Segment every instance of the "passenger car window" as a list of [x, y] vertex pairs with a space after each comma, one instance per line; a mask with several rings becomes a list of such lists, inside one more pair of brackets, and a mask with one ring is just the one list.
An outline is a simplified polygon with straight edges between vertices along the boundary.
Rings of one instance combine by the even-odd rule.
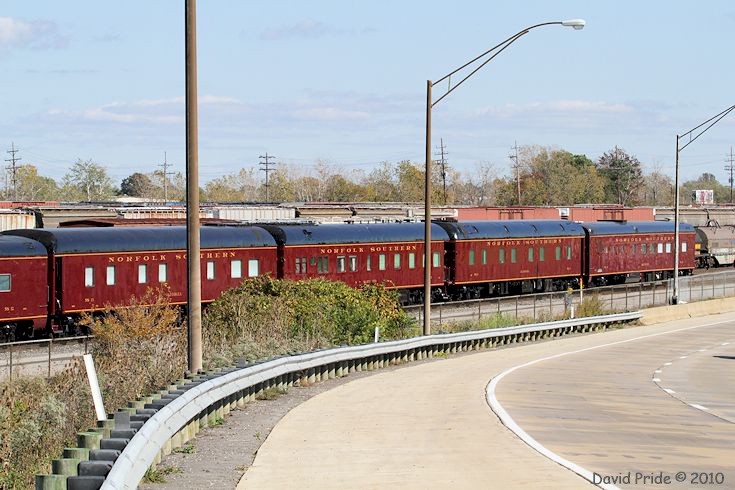
[[0, 274], [0, 292], [7, 292], [11, 291], [11, 275], [9, 274]]
[[231, 263], [231, 278], [241, 278], [242, 276], [242, 261], [240, 260], [232, 260]]
[[248, 262], [248, 277], [257, 277], [259, 274], [259, 260], [257, 259], [249, 259]]
[[94, 287], [94, 267], [85, 267], [85, 287]]

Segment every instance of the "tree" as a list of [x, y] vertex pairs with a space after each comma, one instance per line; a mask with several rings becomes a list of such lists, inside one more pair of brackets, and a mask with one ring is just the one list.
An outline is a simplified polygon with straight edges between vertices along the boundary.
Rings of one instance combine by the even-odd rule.
[[584, 155], [575, 155], [563, 150], [539, 147], [523, 147], [518, 159], [522, 162], [517, 176], [495, 179], [492, 186], [498, 205], [518, 205], [518, 177], [521, 184], [521, 204], [526, 205], [538, 205], [555, 206], [599, 202], [604, 199], [604, 180], [599, 174], [593, 162]]
[[622, 149], [616, 147], [612, 150], [602, 155], [597, 163], [597, 168], [606, 180], [606, 201], [616, 203], [622, 205], [631, 205], [637, 202], [643, 183], [641, 164], [634, 156], [629, 155]]
[[234, 202], [253, 201], [257, 200], [257, 185], [253, 176], [253, 170], [244, 168], [235, 173], [226, 175], [208, 182], [205, 186], [204, 193], [206, 200], [218, 202]]
[[697, 179], [684, 182], [682, 185], [681, 199], [680, 203], [692, 203], [691, 195], [694, 190], [713, 190], [715, 203], [724, 203], [729, 202], [729, 187], [720, 183], [713, 174], [706, 172], [697, 177]]
[[94, 162], [90, 159], [85, 161], [79, 158], [63, 178], [63, 185], [62, 192], [66, 199], [76, 200], [95, 201], [105, 200], [111, 198], [115, 193], [112, 183], [104, 167]]
[[39, 175], [36, 166], [30, 164], [26, 164], [16, 167], [16, 180], [17, 184], [16, 191], [17, 200], [26, 201], [44, 201], [55, 200], [59, 198], [59, 190], [56, 181], [52, 178]]
[[672, 178], [662, 172], [659, 165], [654, 162], [651, 172], [643, 176], [644, 180], [642, 202], [643, 204], [653, 206], [672, 205], [674, 198], [673, 189], [674, 191], [674, 183]]
[[154, 186], [151, 178], [147, 175], [142, 173], [136, 172], [122, 180], [120, 188], [120, 194], [125, 196], [146, 198], [151, 196]]

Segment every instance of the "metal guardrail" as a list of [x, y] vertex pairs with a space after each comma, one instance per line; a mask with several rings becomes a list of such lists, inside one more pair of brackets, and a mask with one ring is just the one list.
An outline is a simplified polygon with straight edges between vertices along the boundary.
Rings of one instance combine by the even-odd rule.
[[191, 439], [213, 417], [221, 416], [236, 406], [241, 406], [269, 387], [291, 386], [295, 384], [308, 384], [324, 379], [343, 376], [350, 372], [375, 369], [386, 365], [402, 363], [448, 353], [492, 347], [542, 338], [555, 337], [570, 333], [604, 329], [609, 325], [641, 318], [641, 312], [627, 313], [453, 334], [444, 334], [350, 347], [344, 347], [279, 358], [219, 374], [196, 378], [183, 385], [172, 394], [164, 396], [160, 402], [149, 406], [158, 409], [134, 435], [116, 459], [101, 488], [119, 490], [136, 488], [148, 469], [159, 461], [161, 456]]

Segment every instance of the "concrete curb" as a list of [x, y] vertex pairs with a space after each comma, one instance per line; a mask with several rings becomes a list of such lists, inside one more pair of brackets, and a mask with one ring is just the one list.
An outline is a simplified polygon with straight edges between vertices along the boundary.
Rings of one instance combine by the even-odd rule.
[[649, 325], [690, 318], [730, 312], [735, 311], [735, 298], [721, 298], [717, 299], [697, 302], [649, 308], [642, 311], [643, 316], [640, 321], [642, 325]]

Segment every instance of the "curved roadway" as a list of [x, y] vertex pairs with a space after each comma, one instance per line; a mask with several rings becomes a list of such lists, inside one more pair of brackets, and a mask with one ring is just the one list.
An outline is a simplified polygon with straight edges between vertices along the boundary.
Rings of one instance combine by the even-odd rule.
[[[516, 369], [499, 380], [494, 395], [513, 421], [543, 448], [592, 472], [611, 478], [630, 475], [631, 483], [614, 481], [623, 488], [674, 488], [676, 472], [684, 471], [689, 485], [694, 471], [725, 480], [709, 487], [732, 488], [735, 484], [735, 426], [732, 422], [735, 400], [731, 387], [735, 372], [735, 313], [489, 351], [415, 365], [348, 383], [307, 401], [290, 412], [272, 431], [237, 488], [395, 488], [592, 488], [591, 483], [536, 451], [503, 425], [485, 400], [488, 381], [511, 368], [538, 361]], [[636, 471], [643, 476], [670, 476], [671, 484], [635, 484]]]

